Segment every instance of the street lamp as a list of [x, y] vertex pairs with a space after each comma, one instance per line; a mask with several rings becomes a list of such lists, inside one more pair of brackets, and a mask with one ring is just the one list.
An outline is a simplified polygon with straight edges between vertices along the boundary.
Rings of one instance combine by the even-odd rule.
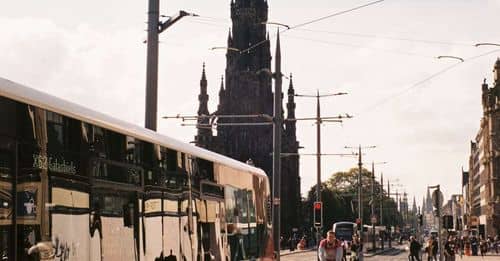
[[154, 131], [157, 129], [157, 114], [158, 70], [158, 37], [160, 33], [185, 16], [199, 16], [195, 14], [186, 12], [181, 10], [176, 16], [171, 17], [167, 20], [163, 22], [159, 20], [159, 0], [149, 0], [148, 10], [148, 26], [147, 49], [146, 80], [146, 89], [145, 112], [145, 127]]

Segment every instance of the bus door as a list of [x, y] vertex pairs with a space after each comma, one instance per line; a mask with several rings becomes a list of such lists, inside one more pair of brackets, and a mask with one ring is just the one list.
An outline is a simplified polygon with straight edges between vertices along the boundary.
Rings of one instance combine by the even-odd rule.
[[110, 187], [112, 186], [103, 187], [95, 186], [91, 193], [90, 229], [91, 237], [91, 260], [139, 260], [140, 251], [139, 250], [139, 192], [130, 190], [118, 189], [127, 185]]
[[14, 157], [15, 153], [0, 149], [0, 260], [15, 260], [15, 256], [14, 256], [16, 244], [14, 225], [14, 205], [13, 198], [14, 200], [13, 192], [14, 162]]

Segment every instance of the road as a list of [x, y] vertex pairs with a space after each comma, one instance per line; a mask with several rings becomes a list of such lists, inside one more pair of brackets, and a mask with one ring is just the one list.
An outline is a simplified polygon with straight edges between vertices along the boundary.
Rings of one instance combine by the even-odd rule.
[[[402, 248], [400, 249], [396, 249], [386, 253], [373, 256], [366, 256], [363, 260], [372, 261], [408, 261], [408, 252]], [[284, 253], [281, 258], [281, 260], [286, 261], [291, 261], [316, 260], [316, 251], [300, 251], [302, 252], [288, 253]], [[461, 259], [458, 255], [456, 258], [456, 261], [460, 261], [489, 260], [493, 261], [494, 260], [500, 260], [500, 255], [486, 255], [485, 257], [477, 256], [471, 257], [473, 256], [465, 256]], [[427, 260], [425, 256], [423, 260]]]
[[[403, 260], [407, 261], [408, 260], [408, 256], [407, 252], [396, 249], [389, 252], [382, 254], [369, 257], [365, 257], [365, 260], [374, 261], [379, 261], [385, 260], [383, 261], [396, 260]], [[281, 258], [281, 260], [286, 261], [292, 261], [315, 260], [316, 256], [316, 251], [301, 251], [303, 252], [289, 253], [285, 253]]]

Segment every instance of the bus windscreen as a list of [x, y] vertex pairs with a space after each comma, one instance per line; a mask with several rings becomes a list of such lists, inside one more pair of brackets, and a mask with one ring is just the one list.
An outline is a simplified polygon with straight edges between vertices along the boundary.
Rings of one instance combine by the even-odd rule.
[[351, 225], [346, 225], [342, 226], [336, 226], [335, 231], [336, 238], [339, 239], [350, 241], [352, 241], [353, 231], [353, 226]]

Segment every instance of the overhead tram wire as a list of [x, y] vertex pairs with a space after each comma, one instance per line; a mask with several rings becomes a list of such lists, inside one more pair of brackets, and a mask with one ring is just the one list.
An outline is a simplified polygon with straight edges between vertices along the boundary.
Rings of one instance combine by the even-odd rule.
[[324, 20], [328, 19], [332, 17], [340, 15], [354, 11], [376, 4], [377, 4], [382, 2], [386, 0], [378, 0], [376, 1], [370, 2], [366, 4], [362, 5], [349, 9], [334, 13], [334, 14], [329, 15], [322, 17], [306, 22], [290, 27], [289, 31], [290, 30], [295, 29], [301, 27]]
[[382, 99], [374, 104], [367, 107], [361, 111], [357, 113], [359, 119], [359, 115], [367, 112], [371, 112], [375, 109], [388, 102], [406, 93], [416, 87], [427, 82], [436, 77], [447, 72], [455, 67], [464, 63], [469, 62], [488, 55], [496, 52], [500, 52], [500, 49], [496, 49], [481, 54], [464, 59], [461, 61], [447, 67], [417, 82], [406, 88], [401, 91]]
[[309, 38], [290, 35], [291, 34], [288, 34], [284, 37], [299, 39], [307, 41], [315, 42], [329, 45], [344, 46], [354, 48], [359, 48], [375, 50], [379, 51], [384, 52], [399, 54], [403, 55], [420, 57], [427, 58], [436, 58], [434, 57], [417, 53], [413, 52], [408, 52], [391, 49], [387, 49], [371, 47], [367, 46], [352, 44], [348, 43], [334, 42], [328, 41]]
[[[424, 39], [420, 39], [404, 37], [400, 37], [394, 36], [394, 37], [382, 35], [372, 34], [367, 34], [346, 32], [334, 31], [320, 30], [300, 28], [293, 28], [298, 31], [339, 35], [354, 37], [362, 38], [379, 39], [395, 41], [402, 41], [416, 43], [421, 43], [435, 45], [461, 46], [473, 47], [474, 45], [470, 43], [447, 41], [440, 41]], [[210, 25], [216, 26], [217, 24], [221, 26], [231, 25], [231, 21], [226, 19], [222, 18], [209, 17], [200, 15], [200, 16], [192, 18], [189, 22], [193, 22]], [[201, 21], [195, 21], [199, 19]]]
[[[291, 30], [307, 25], [314, 23], [333, 17], [337, 16], [354, 11], [385, 1], [386, 0], [378, 0], [372, 2], [349, 9], [338, 12], [325, 16], [306, 22], [289, 27], [288, 28], [278, 32], [282, 34], [290, 30]], [[241, 53], [249, 52], [250, 51], [263, 44], [269, 40], [263, 40], [241, 51]], [[278, 34], [274, 35], [273, 34], [273, 39], [276, 35]]]
[[366, 38], [379, 39], [399, 41], [404, 41], [416, 43], [420, 43], [440, 45], [461, 46], [465, 46], [472, 47], [473, 45], [469, 43], [461, 43], [455, 42], [439, 41], [422, 39], [418, 39], [402, 37], [396, 37], [384, 36], [372, 34], [350, 33], [346, 32], [330, 31], [321, 30], [307, 29], [296, 29], [300, 31], [331, 34], [349, 36], [353, 37]]

